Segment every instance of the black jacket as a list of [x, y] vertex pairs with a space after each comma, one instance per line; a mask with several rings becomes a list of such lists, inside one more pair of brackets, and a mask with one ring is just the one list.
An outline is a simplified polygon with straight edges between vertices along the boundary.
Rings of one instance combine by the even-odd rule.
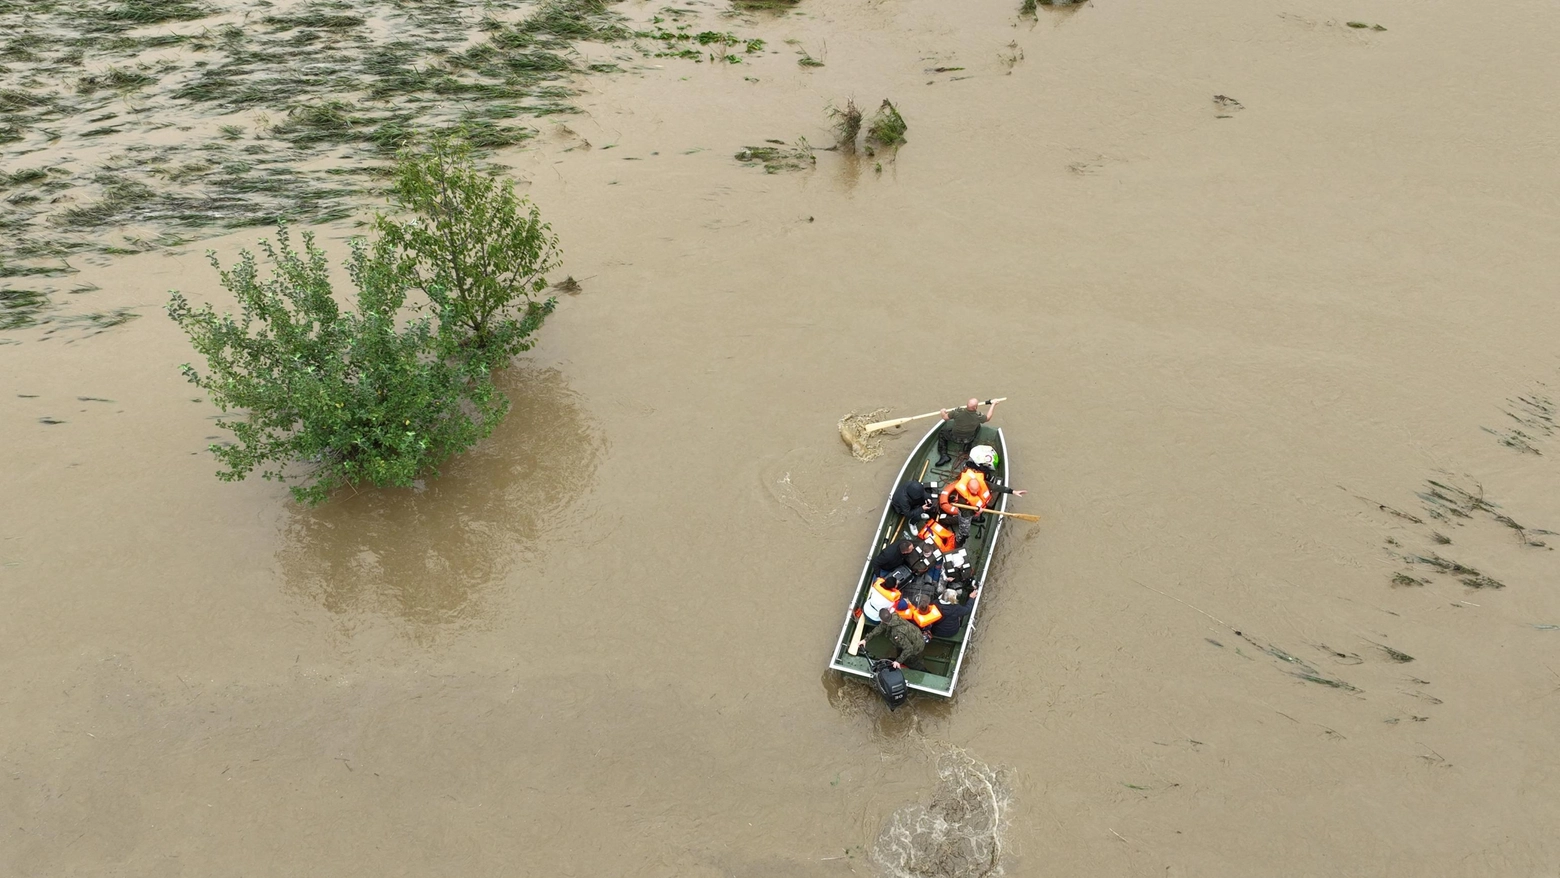
[[918, 481], [911, 481], [900, 485], [892, 495], [891, 506], [894, 511], [903, 516], [910, 517], [922, 511], [922, 507], [931, 497], [924, 485]]
[[878, 571], [887, 570], [892, 570], [900, 566], [909, 564], [913, 557], [913, 553], [905, 554], [900, 551], [900, 542], [894, 542], [885, 547], [873, 560], [873, 569]]
[[933, 637], [952, 637], [957, 635], [964, 620], [972, 612], [972, 604], [945, 604], [940, 601], [936, 603], [942, 614], [942, 618], [930, 626], [928, 630]]

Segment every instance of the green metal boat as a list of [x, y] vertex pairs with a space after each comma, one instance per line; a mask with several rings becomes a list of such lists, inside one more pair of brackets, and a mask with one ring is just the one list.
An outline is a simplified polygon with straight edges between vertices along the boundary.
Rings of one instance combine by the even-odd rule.
[[[858, 609], [862, 607], [876, 572], [872, 567], [872, 558], [886, 546], [899, 538], [909, 523], [891, 508], [892, 491], [909, 479], [944, 485], [960, 473], [964, 459], [960, 454], [946, 467], [936, 467], [938, 425], [929, 430], [912, 452], [890, 488], [880, 524], [870, 544], [859, 580], [848, 605], [830, 663], [830, 669], [871, 680], [874, 676], [866, 649], [856, 656], [848, 653], [856, 628]], [[961, 631], [952, 638], [933, 637], [921, 658], [927, 670], [902, 669], [908, 688], [942, 697], [951, 697], [955, 689], [984, 597], [978, 598]], [[1002, 528], [1003, 517], [987, 514], [976, 520], [963, 547], [976, 573], [976, 581], [984, 590], [989, 565]], [[1011, 485], [1010, 465], [1001, 428], [981, 426], [976, 443], [992, 446], [998, 453], [996, 470], [999, 484]], [[1010, 495], [996, 492], [991, 509], [1005, 512]], [[884, 637], [870, 644], [879, 654], [891, 648]]]

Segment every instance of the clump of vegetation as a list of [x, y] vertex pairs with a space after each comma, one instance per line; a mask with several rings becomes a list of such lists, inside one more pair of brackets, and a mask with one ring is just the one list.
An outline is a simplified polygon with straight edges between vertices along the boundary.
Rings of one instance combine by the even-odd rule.
[[10, 173], [0, 173], [0, 189], [40, 182], [47, 178], [48, 173], [44, 168], [23, 169]]
[[774, 140], [768, 141], [772, 146], [746, 146], [733, 157], [745, 165], [754, 166], [762, 165], [768, 174], [807, 169], [816, 165], [816, 159], [810, 146], [804, 138], [799, 138], [794, 146], [787, 146], [784, 141]]
[[32, 325], [37, 322], [40, 314], [48, 305], [48, 298], [41, 290], [0, 288], [0, 329], [15, 329]]
[[[218, 478], [239, 481], [258, 469], [266, 480], [294, 481], [290, 491], [299, 502], [320, 503], [342, 485], [408, 486], [490, 433], [510, 407], [491, 377], [524, 348], [555, 302], [532, 297], [546, 285], [539, 273], [556, 263], [556, 239], [508, 183], [475, 170], [467, 148], [444, 140], [427, 153], [404, 154], [397, 165], [396, 203], [418, 213], [417, 220], [378, 219], [379, 239], [354, 242], [347, 266], [357, 293], [350, 311], [337, 305], [325, 255], [306, 233], [302, 253], [293, 247], [285, 225], [278, 230], [277, 243], [260, 245], [273, 270], [263, 278], [255, 254], [244, 252], [235, 268], [224, 271], [213, 256], [222, 283], [240, 301], [240, 315], [218, 314], [208, 305], [195, 309], [182, 294], [174, 293], [167, 310], [208, 364], [204, 374], [186, 363], [183, 374], [233, 416], [217, 421], [234, 439], [209, 447], [223, 465]], [[428, 296], [432, 313], [406, 317], [408, 293], [419, 290]]]
[[852, 99], [848, 99], [845, 108], [829, 107], [829, 114], [833, 120], [833, 126], [836, 136], [836, 142], [841, 149], [848, 151], [854, 151], [862, 124], [863, 115]]
[[607, 0], [547, 0], [516, 29], [518, 34], [553, 40], [583, 40], [607, 42], [627, 37], [630, 33], [617, 17], [611, 14]]
[[103, 74], [81, 76], [77, 81], [77, 91], [81, 94], [91, 94], [101, 89], [120, 91], [129, 91], [139, 89], [156, 82], [156, 78], [141, 72], [110, 66]]
[[866, 140], [869, 144], [884, 148], [894, 148], [906, 142], [905, 136], [907, 129], [907, 124], [895, 106], [885, 98], [867, 127]]
[[1351, 21], [1347, 22], [1347, 27], [1358, 29], [1370, 29], [1376, 31], [1386, 31], [1385, 27], [1378, 24], [1373, 24], [1357, 21]]
[[273, 129], [273, 134], [291, 141], [294, 145], [303, 146], [325, 142], [339, 142], [369, 139], [373, 127], [370, 119], [355, 112], [354, 105], [340, 100], [330, 100], [324, 102], [293, 107], [288, 113], [287, 120]]
[[1297, 672], [1292, 675], [1300, 679], [1345, 691], [1356, 692], [1361, 690], [1351, 684], [1341, 680], [1324, 677], [1319, 674], [1311, 672]]
[[486, 367], [499, 367], [534, 344], [530, 337], [556, 305], [555, 298], [537, 298], [547, 287], [545, 274], [561, 262], [556, 236], [530, 201], [515, 194], [512, 183], [476, 169], [469, 143], [448, 137], [435, 138], [428, 149], [404, 153], [398, 161], [391, 190], [394, 204], [418, 218], [405, 221], [381, 215], [374, 224], [383, 241], [397, 252], [397, 271], [430, 298], [443, 325], [460, 332], [464, 348], [482, 354]]
[[269, 15], [262, 18], [262, 23], [278, 29], [313, 28], [329, 30], [346, 30], [358, 27], [366, 23], [366, 19], [357, 15], [328, 12], [322, 9], [308, 9], [301, 14], [291, 15]]
[[798, 5], [801, 0], [732, 0], [732, 7], [738, 11], [755, 11], [778, 12], [788, 11]]
[[211, 15], [213, 10], [204, 4], [193, 0], [123, 0], [102, 13], [106, 21], [126, 23], [136, 26], [199, 19]]
[[1391, 581], [1394, 586], [1405, 587], [1413, 587], [1428, 584], [1428, 580], [1414, 577], [1402, 572], [1394, 573]]
[[1383, 650], [1391, 661], [1398, 663], [1408, 663], [1414, 661], [1414, 657], [1408, 654], [1385, 645], [1381, 644], [1376, 644], [1379, 648]]
[[1541, 392], [1508, 400], [1508, 407], [1504, 413], [1520, 426], [1498, 431], [1486, 427], [1482, 429], [1497, 436], [1501, 444], [1520, 452], [1541, 455], [1541, 451], [1536, 443], [1553, 435], [1556, 429], [1556, 406], [1553, 399]]

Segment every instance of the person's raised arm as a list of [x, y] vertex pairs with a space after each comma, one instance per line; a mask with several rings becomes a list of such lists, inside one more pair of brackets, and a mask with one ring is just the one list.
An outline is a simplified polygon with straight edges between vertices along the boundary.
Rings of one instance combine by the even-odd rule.
[[994, 412], [998, 404], [998, 401], [992, 401], [989, 406], [986, 415], [986, 420], [989, 422], [994, 415]]

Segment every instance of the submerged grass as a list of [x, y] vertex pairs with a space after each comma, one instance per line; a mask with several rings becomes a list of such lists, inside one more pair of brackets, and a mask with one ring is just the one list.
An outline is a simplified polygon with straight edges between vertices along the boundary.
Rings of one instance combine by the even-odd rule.
[[867, 128], [866, 140], [870, 144], [885, 148], [893, 148], [906, 143], [907, 124], [891, 100], [884, 99]]
[[49, 303], [48, 295], [40, 290], [0, 288], [0, 330], [21, 328], [36, 324]]
[[[621, 69], [615, 61], [588, 59], [576, 46], [640, 38], [613, 9], [614, 0], [321, 0], [287, 4], [267, 0], [0, 0], [0, 213], [0, 256], [16, 276], [44, 271], [72, 252], [131, 253], [187, 241], [204, 229], [218, 230], [287, 220], [316, 221], [344, 217], [365, 193], [383, 186], [388, 156], [435, 130], [461, 129], [478, 149], [508, 148], [536, 137], [536, 118], [575, 111], [570, 76]], [[680, 23], [655, 32], [644, 54], [660, 54], [655, 47], [693, 59], [732, 62], [763, 53], [763, 41], [693, 26], [694, 10], [671, 10], [665, 16]], [[7, 323], [47, 298], [46, 290], [7, 291]], [[805, 143], [759, 159], [770, 170], [812, 159]], [[33, 154], [48, 155], [53, 168], [20, 167]], [[179, 137], [142, 135], [178, 126]]]
[[191, 0], [121, 0], [102, 13], [103, 20], [110, 22], [128, 24], [137, 26], [200, 19], [213, 14], [214, 10], [205, 4]]
[[747, 146], [735, 154], [736, 160], [747, 166], [763, 166], [766, 172], [770, 174], [807, 169], [816, 165], [816, 159], [810, 146], [804, 138], [799, 138], [794, 146], [788, 146], [782, 141], [773, 140], [768, 142], [777, 145], [757, 146]]
[[848, 99], [844, 108], [830, 107], [829, 114], [832, 119], [837, 145], [847, 151], [855, 151], [858, 136], [862, 126], [863, 115], [852, 99]]

